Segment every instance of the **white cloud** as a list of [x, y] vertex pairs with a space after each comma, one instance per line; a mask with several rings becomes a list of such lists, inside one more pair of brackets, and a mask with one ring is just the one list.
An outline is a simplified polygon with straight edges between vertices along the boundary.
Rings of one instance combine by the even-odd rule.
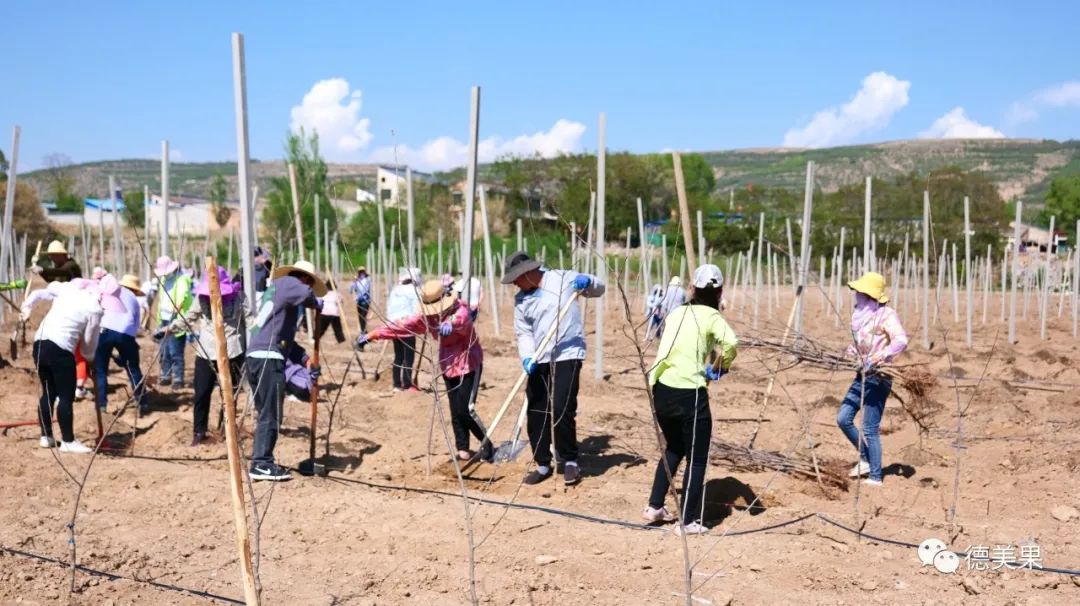
[[920, 133], [918, 138], [929, 139], [973, 139], [1004, 138], [1005, 136], [1002, 132], [992, 127], [980, 124], [967, 116], [964, 108], [958, 106], [934, 121], [930, 128]]
[[1013, 103], [1007, 115], [1007, 121], [1011, 124], [1019, 124], [1036, 120], [1040, 117], [1040, 112], [1045, 109], [1064, 108], [1080, 108], [1080, 81], [1067, 81], [1037, 91], [1029, 95], [1026, 99]]
[[[496, 136], [483, 139], [478, 143], [478, 157], [480, 162], [490, 162], [503, 155], [519, 155], [530, 156], [536, 154], [548, 158], [564, 153], [580, 151], [582, 137], [586, 129], [585, 124], [560, 118], [549, 130], [522, 135], [509, 139]], [[395, 147], [379, 147], [372, 152], [372, 159], [381, 162], [395, 162], [412, 166], [424, 170], [444, 170], [466, 165], [469, 147], [466, 143], [449, 136], [442, 136], [426, 142], [417, 148], [406, 145]]]
[[849, 101], [840, 107], [833, 107], [817, 112], [806, 126], [789, 130], [784, 136], [783, 147], [820, 147], [853, 142], [859, 135], [879, 130], [888, 124], [893, 115], [908, 104], [908, 91], [911, 85], [910, 81], [900, 80], [888, 73], [879, 71], [871, 73], [863, 79], [861, 87]]
[[300, 105], [292, 107], [290, 127], [294, 133], [303, 128], [310, 132], [318, 132], [323, 153], [330, 159], [343, 159], [367, 147], [372, 139], [369, 118], [360, 118], [361, 102], [361, 90], [350, 90], [350, 84], [343, 78], [333, 78], [316, 82], [304, 96]]

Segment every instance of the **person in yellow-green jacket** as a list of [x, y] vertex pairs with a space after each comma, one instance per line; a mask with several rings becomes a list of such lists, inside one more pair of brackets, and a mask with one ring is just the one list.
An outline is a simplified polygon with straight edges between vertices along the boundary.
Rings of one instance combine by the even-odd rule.
[[[701, 535], [709, 530], [703, 525], [704, 485], [712, 427], [707, 387], [709, 381], [717, 380], [729, 370], [737, 352], [737, 337], [719, 312], [723, 289], [723, 276], [718, 266], [707, 264], [695, 269], [690, 301], [673, 309], [666, 317], [656, 360], [650, 374], [654, 411], [666, 443], [663, 458], [658, 462], [648, 504], [642, 515], [650, 523], [670, 522], [678, 519], [663, 506], [671, 481], [683, 459], [688, 460], [684, 474], [681, 512], [682, 526], [675, 531]], [[716, 347], [720, 349], [719, 369], [715, 370], [710, 360]]]
[[178, 330], [169, 328], [175, 318], [186, 316], [194, 301], [192, 279], [181, 271], [179, 263], [167, 256], [160, 256], [155, 263], [154, 272], [159, 281], [158, 310], [159, 329], [154, 333], [154, 339], [161, 341], [160, 371], [159, 386], [172, 385], [174, 390], [184, 388], [184, 351], [187, 340], [187, 330], [182, 328]]

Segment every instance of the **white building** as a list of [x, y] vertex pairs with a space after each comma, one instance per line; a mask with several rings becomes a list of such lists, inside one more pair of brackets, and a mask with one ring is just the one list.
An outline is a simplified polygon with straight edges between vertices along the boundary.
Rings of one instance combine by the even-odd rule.
[[[387, 207], [405, 207], [406, 175], [407, 171], [405, 166], [380, 165], [377, 167], [376, 184], [379, 198]], [[433, 175], [417, 171], [411, 171], [412, 179], [430, 183], [434, 181]], [[358, 190], [358, 200], [361, 195]]]

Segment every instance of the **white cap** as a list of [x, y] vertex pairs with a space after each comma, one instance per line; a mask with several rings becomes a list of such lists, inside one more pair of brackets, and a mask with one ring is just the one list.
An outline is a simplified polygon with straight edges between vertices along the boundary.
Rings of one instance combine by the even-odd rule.
[[693, 278], [693, 284], [695, 288], [703, 288], [710, 287], [719, 288], [723, 286], [724, 280], [722, 272], [716, 265], [708, 264], [699, 267], [694, 271]]

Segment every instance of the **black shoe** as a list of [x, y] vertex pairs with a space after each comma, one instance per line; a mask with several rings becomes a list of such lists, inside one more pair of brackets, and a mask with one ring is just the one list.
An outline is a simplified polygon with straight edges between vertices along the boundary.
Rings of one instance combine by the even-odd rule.
[[485, 441], [482, 446], [479, 452], [479, 458], [483, 461], [489, 463], [494, 463], [494, 449], [492, 443], [489, 441]]
[[268, 464], [253, 464], [248, 472], [252, 481], [284, 481], [291, 480], [291, 473], [285, 468], [274, 463]]
[[525, 476], [524, 483], [527, 485], [536, 485], [551, 477], [554, 470], [549, 470], [545, 475], [538, 470], [534, 470]]
[[569, 485], [577, 484], [580, 480], [581, 474], [579, 467], [575, 464], [565, 464], [563, 474], [564, 484]]
[[139, 408], [139, 416], [145, 416], [151, 413], [151, 407], [148, 405], [141, 405]]
[[159, 378], [158, 383], [159, 386], [169, 386], [172, 382], [172, 378], [167, 376]]
[[206, 433], [196, 433], [193, 435], [193, 439], [190, 445], [192, 447], [196, 447], [202, 444], [206, 437]]

